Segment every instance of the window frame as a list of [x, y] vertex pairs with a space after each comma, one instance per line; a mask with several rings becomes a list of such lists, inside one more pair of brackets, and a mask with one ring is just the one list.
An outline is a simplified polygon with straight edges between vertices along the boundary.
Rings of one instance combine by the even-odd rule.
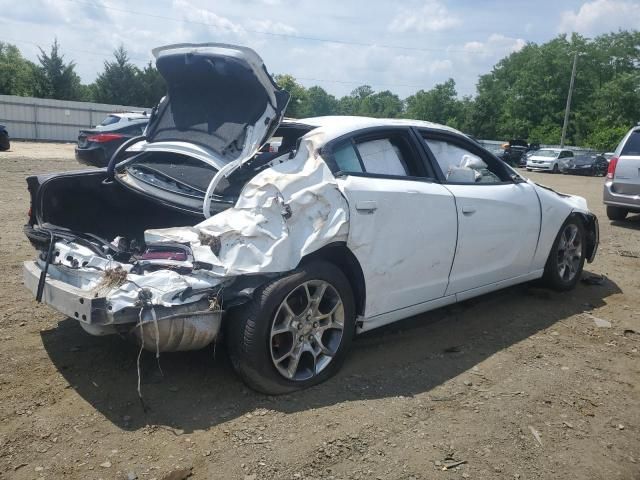
[[[336, 178], [347, 176], [353, 176], [369, 178], [401, 180], [408, 181], [438, 182], [437, 172], [433, 168], [413, 129], [407, 126], [382, 126], [378, 127], [369, 127], [353, 131], [336, 138], [326, 143], [320, 150], [321, 155]], [[393, 137], [398, 135], [404, 136], [414, 158], [413, 166], [419, 170], [421, 175], [397, 175], [373, 173], [367, 172], [356, 144], [368, 141]], [[348, 142], [355, 151], [363, 172], [352, 172], [342, 171], [335, 160], [334, 152]]]
[[[520, 177], [518, 173], [507, 165], [497, 157], [477, 143], [468, 138], [456, 133], [425, 127], [413, 127], [422, 147], [430, 161], [440, 183], [444, 185], [470, 185], [483, 186], [510, 185], [517, 183], [514, 179], [514, 175]], [[430, 139], [444, 141], [467, 150], [471, 153], [479, 157], [490, 167], [495, 167], [504, 175], [497, 175], [502, 181], [489, 183], [487, 182], [478, 183], [452, 182], [448, 181], [435, 156], [427, 144], [424, 137], [425, 133]], [[491, 168], [492, 173], [496, 174]]]

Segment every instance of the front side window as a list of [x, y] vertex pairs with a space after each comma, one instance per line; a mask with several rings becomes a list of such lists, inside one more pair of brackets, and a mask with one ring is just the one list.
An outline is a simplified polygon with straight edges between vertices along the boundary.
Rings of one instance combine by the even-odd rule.
[[465, 184], [486, 183], [501, 183], [500, 173], [495, 165], [490, 166], [482, 157], [474, 153], [462, 146], [446, 140], [429, 138], [423, 137], [427, 146], [432, 153], [442, 172], [445, 178], [448, 183], [461, 183]]

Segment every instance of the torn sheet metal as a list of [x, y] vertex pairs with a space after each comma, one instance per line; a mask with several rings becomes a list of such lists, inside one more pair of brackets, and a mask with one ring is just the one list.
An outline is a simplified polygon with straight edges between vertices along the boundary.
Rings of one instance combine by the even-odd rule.
[[142, 347], [146, 350], [160, 352], [169, 352], [201, 349], [213, 342], [217, 336], [221, 325], [222, 311], [218, 309], [198, 311], [195, 305], [192, 311], [157, 319], [155, 309], [144, 309], [141, 313], [139, 323], [132, 328], [132, 332]]
[[[145, 241], [149, 243], [170, 242], [188, 242], [191, 246], [195, 261], [211, 265], [206, 274], [218, 277], [230, 277], [244, 274], [284, 272], [295, 268], [304, 256], [317, 250], [328, 243], [346, 240], [348, 232], [348, 206], [325, 162], [315, 153], [313, 135], [307, 135], [303, 140], [295, 157], [261, 172], [245, 185], [235, 206], [207, 219], [196, 226], [149, 230], [145, 231]], [[217, 237], [220, 242], [219, 252], [215, 253], [210, 244], [209, 237]]]

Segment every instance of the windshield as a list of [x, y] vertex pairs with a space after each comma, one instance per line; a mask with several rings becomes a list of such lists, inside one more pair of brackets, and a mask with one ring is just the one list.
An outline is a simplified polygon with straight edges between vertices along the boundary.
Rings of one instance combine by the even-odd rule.
[[533, 154], [533, 156], [540, 157], [551, 158], [555, 158], [558, 156], [559, 152], [554, 150], [544, 149], [540, 149]]
[[623, 148], [622, 147], [621, 155], [625, 155], [634, 156], [640, 155], [640, 131], [634, 131], [628, 138]]

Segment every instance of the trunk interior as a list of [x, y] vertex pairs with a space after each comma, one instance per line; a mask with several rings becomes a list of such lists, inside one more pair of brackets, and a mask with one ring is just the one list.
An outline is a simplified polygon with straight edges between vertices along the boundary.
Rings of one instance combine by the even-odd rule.
[[103, 183], [107, 173], [103, 170], [72, 173], [56, 176], [43, 182], [39, 189], [33, 205], [33, 210], [39, 224], [48, 223], [77, 232], [93, 234], [111, 242], [117, 236], [125, 237], [129, 240], [135, 239], [142, 240], [146, 229], [194, 225], [203, 220], [204, 216], [178, 210], [157, 199], [151, 199], [131, 191], [116, 182]]

